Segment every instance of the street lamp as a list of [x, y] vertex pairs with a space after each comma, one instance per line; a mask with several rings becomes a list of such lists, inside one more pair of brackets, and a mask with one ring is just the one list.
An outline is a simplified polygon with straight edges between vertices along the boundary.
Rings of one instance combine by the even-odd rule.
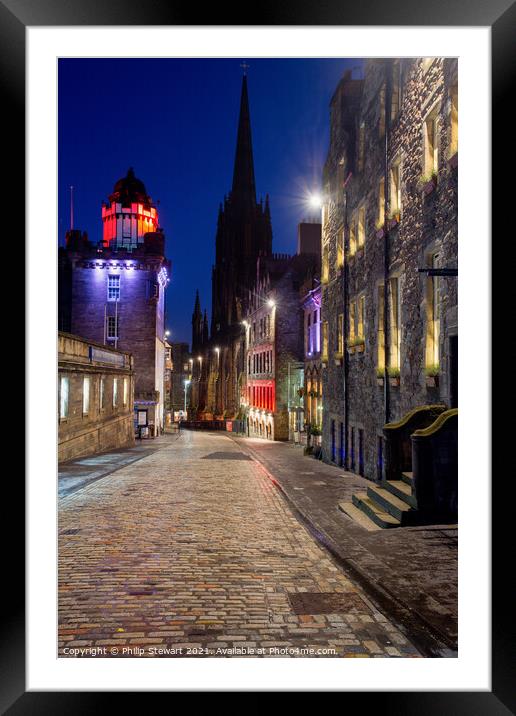
[[274, 300], [273, 299], [269, 299], [267, 303], [268, 303], [268, 306], [272, 308], [275, 307], [276, 304]]
[[187, 415], [187, 388], [191, 381], [187, 379], [187, 380], [184, 381], [184, 413], [186, 417]]

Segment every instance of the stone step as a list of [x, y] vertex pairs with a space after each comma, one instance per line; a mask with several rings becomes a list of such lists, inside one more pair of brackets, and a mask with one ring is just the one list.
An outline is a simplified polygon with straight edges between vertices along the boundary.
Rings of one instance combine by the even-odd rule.
[[401, 473], [401, 480], [407, 484], [410, 485], [414, 484], [413, 483], [413, 472], [409, 471], [405, 471]]
[[403, 525], [415, 524], [417, 511], [404, 501], [400, 499], [384, 488], [375, 486], [367, 488], [368, 496], [379, 505], [382, 509], [386, 511], [398, 520]]
[[359, 525], [369, 531], [377, 531], [382, 528], [374, 522], [361, 510], [351, 502], [342, 502], [338, 504], [339, 509]]
[[406, 483], [400, 480], [394, 480], [392, 481], [382, 482], [382, 486], [397, 497], [408, 504], [411, 508], [417, 509], [417, 501], [415, 495], [412, 494], [412, 487]]
[[353, 504], [365, 513], [377, 525], [382, 528], [388, 528], [399, 527], [401, 522], [383, 509], [365, 493], [354, 493], [352, 497]]

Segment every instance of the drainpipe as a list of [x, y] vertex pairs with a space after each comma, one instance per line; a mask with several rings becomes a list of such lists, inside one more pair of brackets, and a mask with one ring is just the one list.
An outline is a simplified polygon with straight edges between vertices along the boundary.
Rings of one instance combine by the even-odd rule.
[[392, 100], [392, 90], [390, 73], [388, 72], [389, 62], [386, 62], [386, 78], [385, 109], [384, 160], [384, 192], [385, 196], [384, 219], [384, 284], [383, 288], [384, 298], [384, 367], [384, 423], [390, 422], [390, 385], [388, 372], [388, 368], [390, 364], [390, 324], [389, 317], [390, 313], [388, 284], [389, 278], [389, 265], [390, 261], [389, 248], [388, 221], [388, 208], [390, 208], [390, 186], [388, 166], [388, 154], [390, 127], [390, 114], [387, 109], [390, 105]]

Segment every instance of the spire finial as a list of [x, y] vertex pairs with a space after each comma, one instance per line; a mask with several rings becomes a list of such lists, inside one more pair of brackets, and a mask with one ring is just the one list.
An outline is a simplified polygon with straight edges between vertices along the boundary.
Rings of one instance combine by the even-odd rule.
[[245, 60], [241, 63], [240, 67], [242, 68], [244, 77], [247, 76], [247, 69], [249, 69], [250, 65], [247, 64]]

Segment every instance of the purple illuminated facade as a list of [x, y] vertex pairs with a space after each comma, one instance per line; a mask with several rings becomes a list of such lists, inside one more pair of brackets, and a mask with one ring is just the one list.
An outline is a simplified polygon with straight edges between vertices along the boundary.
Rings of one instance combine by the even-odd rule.
[[310, 285], [304, 284], [302, 292], [302, 303], [304, 318], [304, 394], [305, 422], [312, 426], [322, 427], [322, 375], [321, 352], [321, 288], [318, 278], [314, 277], [310, 282]]
[[[146, 233], [136, 246], [114, 239], [106, 246], [104, 242], [93, 244], [77, 230], [67, 232], [65, 248], [60, 250], [59, 263], [59, 328], [75, 335], [132, 353], [134, 361], [135, 381], [134, 407], [143, 423], [143, 417], [155, 435], [162, 431], [164, 423], [165, 308], [165, 291], [169, 279], [170, 263], [165, 257], [165, 236], [159, 227], [156, 231]], [[131, 193], [136, 184], [140, 192], [143, 184], [128, 173], [129, 180], [122, 201], [135, 203]], [[124, 190], [122, 179], [115, 185]]]

